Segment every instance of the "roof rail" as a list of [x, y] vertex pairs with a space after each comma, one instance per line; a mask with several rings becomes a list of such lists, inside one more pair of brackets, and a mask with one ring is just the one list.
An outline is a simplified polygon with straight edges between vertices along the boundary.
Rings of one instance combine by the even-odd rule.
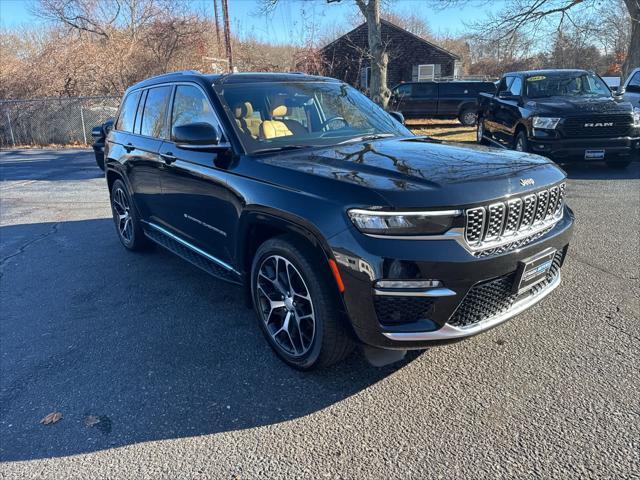
[[179, 71], [170, 72], [162, 74], [161, 74], [145, 79], [146, 80], [156, 79], [163, 78], [168, 76], [177, 75], [197, 75], [202, 74], [200, 71], [196, 70], [183, 70]]

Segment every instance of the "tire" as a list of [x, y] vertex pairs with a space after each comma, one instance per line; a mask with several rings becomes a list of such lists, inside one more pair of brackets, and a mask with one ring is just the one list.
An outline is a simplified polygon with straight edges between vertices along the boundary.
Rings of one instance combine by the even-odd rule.
[[149, 247], [150, 243], [144, 233], [135, 207], [124, 183], [118, 179], [113, 184], [110, 197], [112, 213], [118, 237], [125, 248], [132, 251], [138, 251], [143, 250]]
[[605, 162], [608, 167], [614, 169], [624, 169], [628, 167], [631, 163], [631, 160], [611, 160]]
[[484, 120], [482, 117], [478, 117], [477, 124], [477, 142], [482, 145], [489, 145], [489, 143], [484, 136]]
[[339, 305], [338, 293], [328, 266], [317, 252], [294, 237], [284, 236], [268, 240], [259, 247], [254, 257], [251, 272], [251, 293], [260, 328], [272, 349], [285, 363], [299, 370], [309, 370], [334, 364], [346, 358], [355, 346]]
[[529, 152], [529, 148], [527, 136], [525, 131], [522, 130], [518, 132], [514, 141], [513, 148], [514, 150], [522, 152]]
[[459, 115], [458, 119], [461, 124], [465, 126], [471, 126], [476, 125], [478, 117], [476, 112], [472, 109], [464, 109]]

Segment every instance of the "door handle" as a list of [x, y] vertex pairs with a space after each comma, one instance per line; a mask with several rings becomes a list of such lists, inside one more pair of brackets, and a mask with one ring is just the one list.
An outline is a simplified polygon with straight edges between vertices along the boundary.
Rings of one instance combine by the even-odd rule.
[[124, 147], [124, 148], [128, 154], [129, 153], [135, 149], [135, 145], [134, 147], [133, 144], [129, 142]]
[[160, 154], [160, 156], [167, 165], [168, 163], [168, 165], [176, 161], [177, 159], [171, 152], [167, 152], [167, 153]]

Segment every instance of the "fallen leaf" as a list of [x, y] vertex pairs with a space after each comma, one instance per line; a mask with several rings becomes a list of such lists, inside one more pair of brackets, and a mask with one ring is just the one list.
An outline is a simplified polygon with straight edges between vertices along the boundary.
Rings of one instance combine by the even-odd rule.
[[84, 422], [87, 427], [91, 427], [98, 424], [101, 421], [99, 417], [94, 415], [89, 415], [84, 418]]
[[58, 422], [61, 418], [62, 420], [63, 414], [60, 412], [52, 412], [43, 418], [40, 422], [41, 424], [46, 425], [52, 424]]

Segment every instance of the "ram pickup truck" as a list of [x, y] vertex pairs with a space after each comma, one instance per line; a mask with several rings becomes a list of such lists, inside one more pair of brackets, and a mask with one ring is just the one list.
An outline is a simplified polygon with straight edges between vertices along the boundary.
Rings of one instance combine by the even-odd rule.
[[477, 129], [477, 139], [479, 143], [492, 145], [544, 155], [558, 162], [575, 160], [604, 161], [612, 168], [625, 168], [632, 160], [640, 155], [640, 109], [618, 96], [614, 96], [603, 80], [593, 72], [581, 70], [540, 70], [508, 73], [502, 77], [495, 94], [480, 93]]

